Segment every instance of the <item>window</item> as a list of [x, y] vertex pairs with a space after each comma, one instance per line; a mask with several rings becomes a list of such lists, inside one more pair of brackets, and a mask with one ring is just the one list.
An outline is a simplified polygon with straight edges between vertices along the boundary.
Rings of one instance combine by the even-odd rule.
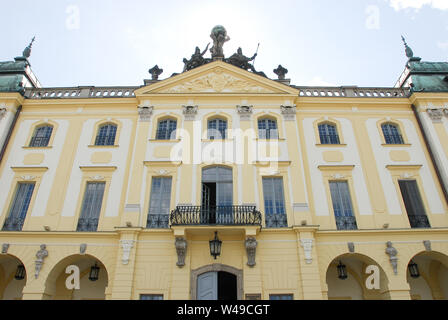
[[258, 122], [259, 138], [262, 139], [278, 139], [278, 134], [277, 123], [275, 120], [269, 119], [259, 119]]
[[404, 142], [401, 134], [397, 125], [390, 123], [386, 123], [381, 126], [386, 144], [404, 144]]
[[47, 147], [49, 143], [51, 135], [53, 130], [53, 126], [49, 125], [43, 125], [45, 126], [40, 126], [36, 128], [34, 132], [29, 146], [32, 147]]
[[227, 127], [227, 121], [222, 119], [214, 119], [209, 121], [208, 122], [208, 139], [214, 140], [215, 139], [226, 139]]
[[12, 204], [10, 208], [8, 216], [4, 223], [3, 230], [6, 231], [21, 231], [24, 223], [29, 206], [34, 189], [36, 183], [32, 182], [33, 183], [19, 183], [16, 190]]
[[97, 229], [100, 214], [102, 205], [105, 186], [105, 182], [88, 182], [85, 190], [81, 213], [80, 217], [78, 221], [77, 231], [96, 231]]
[[168, 228], [168, 220], [170, 211], [171, 191], [172, 177], [167, 177], [161, 178], [153, 177], [152, 182], [150, 201], [147, 223], [147, 228]]
[[96, 137], [95, 144], [97, 146], [113, 146], [115, 142], [115, 138], [117, 129], [117, 126], [113, 124], [105, 124], [100, 127], [98, 133]]
[[159, 121], [156, 135], [156, 139], [161, 140], [166, 140], [175, 139], [175, 132], [177, 125], [177, 120], [167, 119], [168, 120]]
[[417, 184], [415, 180], [399, 180], [398, 182], [402, 195], [405, 206], [409, 220], [412, 228], [430, 228], [430, 226], [423, 203]]
[[318, 128], [320, 139], [320, 143], [323, 144], [340, 144], [340, 142], [336, 126], [328, 123], [323, 123], [325, 124], [320, 124], [319, 123]]
[[269, 296], [269, 300], [293, 300], [293, 295], [291, 294], [270, 294]]
[[285, 206], [283, 187], [283, 178], [263, 178], [262, 182], [263, 184], [263, 190], [265, 206], [265, 211], [266, 227], [287, 227], [287, 222]]
[[140, 294], [140, 300], [163, 300], [163, 295], [159, 294]]
[[333, 206], [334, 213], [336, 220], [337, 230], [353, 230], [357, 229], [356, 221], [353, 210], [350, 194], [347, 181], [330, 181], [330, 189]]

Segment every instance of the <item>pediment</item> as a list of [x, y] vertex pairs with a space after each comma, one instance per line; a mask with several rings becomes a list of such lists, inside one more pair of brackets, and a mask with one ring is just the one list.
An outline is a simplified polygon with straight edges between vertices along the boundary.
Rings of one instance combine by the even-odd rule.
[[139, 89], [135, 92], [138, 96], [142, 95], [163, 94], [258, 94], [279, 94], [283, 95], [298, 94], [298, 90], [261, 76], [220, 61], [216, 61], [173, 77]]

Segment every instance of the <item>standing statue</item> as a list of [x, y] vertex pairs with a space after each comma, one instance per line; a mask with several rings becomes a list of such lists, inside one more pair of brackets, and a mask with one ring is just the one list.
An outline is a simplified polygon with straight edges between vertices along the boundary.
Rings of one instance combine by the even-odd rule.
[[218, 58], [224, 59], [223, 47], [224, 43], [230, 40], [231, 39], [227, 36], [227, 32], [226, 30], [223, 26], [219, 25], [218, 25], [213, 28], [210, 36], [212, 39], [214, 44], [212, 48], [210, 50], [213, 59]]
[[202, 58], [207, 51], [209, 46], [209, 44], [207, 44], [207, 46], [203, 52], [201, 54], [199, 47], [195, 47], [195, 53], [192, 55], [190, 61], [185, 58], [183, 59], [184, 65], [185, 63], [183, 72], [193, 69], [207, 63], [207, 59]]
[[385, 244], [387, 244], [387, 247], [385, 251], [389, 256], [390, 262], [393, 268], [394, 273], [397, 274], [398, 257], [397, 256], [398, 251], [392, 246], [392, 242], [390, 241], [389, 241]]

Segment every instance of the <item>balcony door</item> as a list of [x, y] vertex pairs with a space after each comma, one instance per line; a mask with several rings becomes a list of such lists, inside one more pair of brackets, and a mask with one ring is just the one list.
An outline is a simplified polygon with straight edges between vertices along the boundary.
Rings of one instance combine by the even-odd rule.
[[201, 222], [207, 224], [231, 224], [233, 220], [233, 180], [232, 169], [218, 166], [203, 168], [202, 175], [202, 199]]

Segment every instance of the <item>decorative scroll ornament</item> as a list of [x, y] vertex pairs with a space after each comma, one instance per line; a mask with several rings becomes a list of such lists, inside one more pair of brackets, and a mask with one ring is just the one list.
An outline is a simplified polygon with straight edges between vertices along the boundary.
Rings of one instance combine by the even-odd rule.
[[284, 119], [288, 121], [292, 121], [295, 119], [296, 109], [296, 105], [288, 105], [290, 106], [281, 105], [281, 112], [284, 117]]
[[432, 251], [431, 245], [431, 241], [429, 240], [424, 240], [423, 243], [426, 251]]
[[87, 244], [84, 243], [80, 245], [80, 254], [83, 255], [85, 254], [87, 248]]
[[348, 245], [348, 249], [350, 253], [354, 253], [355, 251], [355, 246], [353, 242], [348, 242], [347, 245]]
[[182, 267], [185, 266], [185, 260], [187, 248], [187, 242], [184, 238], [180, 237], [177, 237], [175, 241], [176, 253], [177, 251], [178, 260], [176, 264], [178, 267]]
[[105, 178], [104, 176], [98, 175], [94, 175], [96, 176], [91, 176], [90, 178], [95, 181], [97, 181], [104, 180]]
[[400, 177], [403, 179], [408, 179], [412, 178], [412, 174], [411, 174], [407, 172], [403, 173]]
[[198, 105], [184, 105], [183, 107], [182, 105], [183, 111], [183, 113], [185, 117], [185, 120], [190, 120], [190, 121], [194, 120], [198, 112]]
[[237, 105], [237, 111], [240, 116], [240, 119], [244, 121], [250, 120], [250, 118], [253, 112], [253, 106], [251, 105]]
[[42, 244], [39, 251], [37, 251], [36, 256], [37, 259], [35, 261], [35, 278], [37, 279], [41, 270], [44, 260], [48, 255], [48, 251], [46, 249], [46, 245], [44, 244]]
[[428, 116], [429, 116], [431, 120], [435, 123], [439, 123], [442, 122], [442, 119], [444, 115], [444, 113], [442, 109], [427, 109]]
[[248, 260], [247, 265], [250, 267], [254, 267], [256, 264], [255, 257], [256, 259], [256, 248], [258, 243], [254, 237], [248, 237], [245, 242], [245, 244], [247, 255]]
[[245, 80], [240, 79], [222, 71], [220, 68], [216, 68], [211, 73], [184, 83], [178, 85], [168, 89], [161, 93], [272, 93], [271, 91]]
[[129, 262], [131, 249], [133, 248], [134, 244], [134, 240], [120, 240], [120, 243], [123, 250], [122, 260], [122, 264], [127, 265]]
[[3, 243], [2, 245], [2, 249], [1, 253], [3, 254], [7, 254], [9, 247], [10, 246], [9, 243]]
[[21, 179], [26, 181], [30, 181], [35, 179], [37, 177], [29, 175], [23, 175], [25, 176], [21, 176]]
[[154, 106], [141, 105], [139, 106], [138, 107], [138, 112], [140, 121], [145, 122], [150, 121], [151, 116], [153, 113]]
[[307, 264], [311, 264], [312, 262], [312, 251], [313, 239], [301, 239], [300, 242], [301, 242], [301, 246], [303, 247], [305, 255], [305, 260]]
[[392, 245], [392, 243], [393, 242], [389, 241], [386, 243], [387, 247], [385, 251], [389, 256], [390, 262], [392, 266], [395, 275], [396, 274], [398, 273], [397, 267], [398, 265], [398, 260], [397, 256], [398, 252]]
[[164, 169], [160, 169], [158, 170], [154, 170], [155, 173], [162, 176], [168, 175], [172, 172], [171, 171]]
[[330, 176], [334, 179], [341, 179], [345, 178], [345, 176], [341, 174], [340, 174], [337, 173]]

